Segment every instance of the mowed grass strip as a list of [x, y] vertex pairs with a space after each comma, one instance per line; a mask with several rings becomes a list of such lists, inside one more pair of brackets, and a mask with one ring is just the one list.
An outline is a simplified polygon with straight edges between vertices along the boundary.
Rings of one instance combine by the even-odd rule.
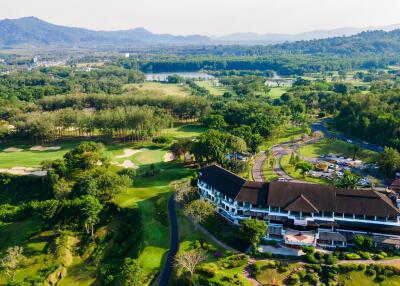
[[[344, 141], [340, 140], [333, 140], [325, 139], [315, 143], [304, 146], [298, 149], [298, 153], [300, 156], [317, 158], [322, 155], [332, 154], [339, 155], [352, 158], [353, 154], [352, 147], [353, 149], [354, 145]], [[360, 159], [368, 163], [375, 162], [377, 161], [378, 154], [372, 151], [364, 149], [360, 149], [357, 153], [356, 158]]]
[[191, 92], [189, 88], [183, 85], [177, 84], [164, 83], [154, 82], [144, 82], [146, 83], [136, 84], [128, 84], [124, 86], [124, 91], [128, 92], [133, 89], [131, 88], [137, 89], [142, 92], [160, 95], [161, 96], [190, 96]]

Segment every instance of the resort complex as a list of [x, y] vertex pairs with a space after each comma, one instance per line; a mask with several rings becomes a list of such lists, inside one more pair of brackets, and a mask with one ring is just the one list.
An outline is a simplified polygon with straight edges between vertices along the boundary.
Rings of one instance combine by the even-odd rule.
[[342, 189], [327, 185], [275, 181], [266, 183], [247, 181], [236, 175], [216, 165], [211, 165], [201, 169], [199, 174], [198, 185], [201, 197], [209, 201], [215, 205], [219, 214], [232, 223], [239, 224], [242, 219], [253, 218], [265, 221], [269, 224], [265, 239], [282, 241], [285, 245], [300, 246], [310, 245], [329, 248], [344, 247], [352, 244], [352, 237], [357, 234], [362, 234], [371, 236], [376, 245], [400, 247], [400, 212], [397, 198], [370, 189], [366, 190]]

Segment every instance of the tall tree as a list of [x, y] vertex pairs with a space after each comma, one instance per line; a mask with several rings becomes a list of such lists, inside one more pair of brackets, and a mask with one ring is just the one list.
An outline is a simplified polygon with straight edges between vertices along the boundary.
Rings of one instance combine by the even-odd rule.
[[379, 157], [378, 161], [379, 167], [382, 173], [385, 177], [390, 178], [394, 177], [396, 173], [400, 168], [400, 154], [396, 149], [389, 147], [385, 147], [383, 152]]

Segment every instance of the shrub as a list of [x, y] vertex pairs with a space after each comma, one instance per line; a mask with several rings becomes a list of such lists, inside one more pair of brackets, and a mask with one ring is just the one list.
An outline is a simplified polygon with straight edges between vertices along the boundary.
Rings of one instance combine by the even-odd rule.
[[339, 271], [343, 273], [345, 273], [353, 271], [358, 270], [358, 266], [355, 264], [340, 264], [339, 267]]
[[357, 254], [364, 259], [371, 259], [371, 254], [368, 252], [358, 251]]
[[315, 258], [313, 254], [311, 253], [312, 254], [307, 254], [305, 257], [307, 262], [314, 264], [317, 264], [319, 261]]
[[233, 255], [223, 259], [221, 262], [223, 267], [228, 269], [235, 268], [245, 265], [248, 261], [248, 256], [243, 254], [236, 254], [238, 255]]
[[319, 281], [318, 276], [316, 274], [312, 273], [307, 273], [305, 277], [306, 280], [315, 285], [317, 285]]
[[197, 270], [198, 273], [205, 276], [209, 278], [211, 278], [215, 277], [216, 272], [216, 268], [215, 265], [211, 264], [208, 264], [200, 266]]
[[306, 275], [307, 273], [305, 269], [298, 271], [297, 274], [300, 278], [301, 279], [303, 279]]
[[252, 264], [250, 269], [251, 271], [251, 273], [252, 277], [257, 278], [255, 277], [261, 273], [261, 271], [260, 266], [256, 264]]
[[385, 257], [380, 254], [375, 254], [375, 256], [374, 254], [372, 258], [375, 260], [380, 260], [385, 259], [383, 258]]
[[278, 265], [279, 267], [280, 265], [281, 264], [277, 265], [278, 264], [274, 261], [267, 261], [269, 262], [265, 262], [267, 263], [263, 265], [263, 268], [268, 269], [276, 269]]
[[289, 270], [288, 266], [280, 265], [277, 270], [278, 270], [279, 273], [284, 273], [288, 271], [289, 271]]
[[309, 269], [313, 270], [315, 272], [320, 273], [322, 272], [322, 268], [321, 265], [317, 264], [306, 264], [306, 268]]
[[290, 285], [294, 285], [300, 282], [300, 278], [298, 274], [296, 273], [294, 274], [292, 274], [289, 278], [289, 283]]
[[382, 251], [381, 253], [380, 251], [380, 255], [385, 258], [389, 255], [387, 253]]
[[357, 267], [359, 271], [365, 271], [366, 267], [365, 264], [359, 264]]
[[376, 281], [379, 282], [381, 282], [387, 279], [387, 276], [380, 274], [382, 275], [378, 275], [376, 278]]
[[302, 251], [306, 253], [306, 254], [310, 254], [314, 253], [315, 249], [313, 246], [303, 246], [302, 249]]
[[359, 260], [361, 259], [360, 255], [359, 255], [355, 253], [347, 253], [346, 255], [345, 253], [345, 258], [349, 260]]
[[372, 277], [376, 275], [376, 271], [374, 269], [370, 268], [369, 268], [365, 270], [365, 274]]
[[155, 137], [151, 140], [155, 143], [158, 144], [168, 144], [172, 143], [172, 138], [171, 138], [167, 136], [157, 136], [159, 137]]
[[331, 254], [325, 254], [324, 257], [325, 263], [329, 265], [333, 265], [333, 264], [337, 263], [337, 258]]

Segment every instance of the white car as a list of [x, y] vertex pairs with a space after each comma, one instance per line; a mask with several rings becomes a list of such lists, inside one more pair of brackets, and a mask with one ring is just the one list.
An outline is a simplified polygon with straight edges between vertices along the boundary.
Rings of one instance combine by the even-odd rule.
[[279, 180], [277, 181], [281, 182], [285, 182], [289, 181], [285, 178], [282, 177], [277, 179]]
[[347, 139], [346, 142], [351, 143], [353, 143], [353, 141], [349, 139]]

